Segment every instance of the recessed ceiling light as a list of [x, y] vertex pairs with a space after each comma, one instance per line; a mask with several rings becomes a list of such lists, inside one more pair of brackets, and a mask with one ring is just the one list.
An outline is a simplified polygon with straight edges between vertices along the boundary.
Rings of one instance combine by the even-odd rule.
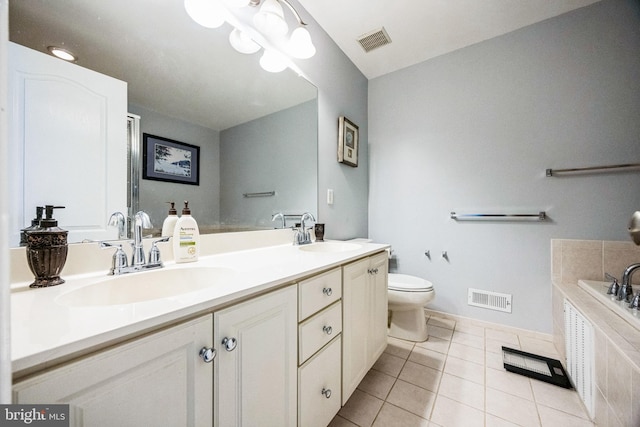
[[77, 60], [76, 56], [72, 53], [69, 51], [65, 49], [53, 46], [49, 46], [48, 49], [50, 53], [57, 57], [66, 61], [73, 62]]

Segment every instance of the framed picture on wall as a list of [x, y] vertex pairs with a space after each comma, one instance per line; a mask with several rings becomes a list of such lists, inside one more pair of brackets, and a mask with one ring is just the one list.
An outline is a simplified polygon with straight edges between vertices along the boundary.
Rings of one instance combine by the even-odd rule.
[[199, 185], [199, 161], [200, 147], [157, 136], [143, 133], [143, 179], [180, 183], [192, 185]]
[[338, 162], [346, 164], [350, 166], [357, 167], [358, 163], [359, 135], [359, 127], [342, 115], [339, 117]]

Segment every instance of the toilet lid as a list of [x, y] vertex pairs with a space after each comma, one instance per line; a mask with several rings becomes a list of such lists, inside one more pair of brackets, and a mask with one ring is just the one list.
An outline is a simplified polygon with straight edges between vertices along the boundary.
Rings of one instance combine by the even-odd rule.
[[433, 287], [432, 283], [424, 279], [418, 277], [402, 274], [390, 273], [389, 278], [388, 289], [390, 290], [406, 292], [421, 292], [432, 291]]

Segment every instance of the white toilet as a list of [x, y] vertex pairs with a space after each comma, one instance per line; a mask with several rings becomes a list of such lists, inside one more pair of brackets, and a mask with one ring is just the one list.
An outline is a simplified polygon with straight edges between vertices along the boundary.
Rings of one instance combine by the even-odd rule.
[[418, 277], [402, 274], [389, 273], [388, 277], [388, 292], [389, 328], [388, 335], [393, 337], [411, 341], [420, 342], [427, 340], [428, 336], [426, 322], [423, 307], [435, 298], [435, 293], [432, 283], [424, 279]]

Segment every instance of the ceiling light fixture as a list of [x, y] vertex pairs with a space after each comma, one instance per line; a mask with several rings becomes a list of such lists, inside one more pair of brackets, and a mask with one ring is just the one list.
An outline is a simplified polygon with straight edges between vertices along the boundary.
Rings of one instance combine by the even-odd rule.
[[[306, 28], [306, 24], [292, 5], [286, 0], [184, 0], [186, 11], [193, 20], [199, 24], [208, 28], [218, 28], [226, 21], [234, 27], [229, 37], [229, 42], [234, 49], [241, 53], [252, 54], [260, 50], [262, 46], [256, 41], [256, 36], [259, 42], [264, 42], [265, 51], [260, 61], [261, 66], [266, 70], [272, 72], [278, 72], [287, 68], [290, 57], [301, 59], [307, 59], [315, 55], [316, 51], [309, 32]], [[244, 23], [229, 10], [247, 7], [260, 7], [253, 16], [252, 23]], [[286, 6], [294, 15], [298, 25], [292, 32], [288, 40], [286, 37], [289, 27], [285, 19], [284, 12], [282, 5]]]
[[65, 49], [58, 47], [54, 46], [50, 46], [47, 48], [51, 54], [59, 58], [69, 62], [74, 62], [78, 59], [77, 58], [73, 53]]

